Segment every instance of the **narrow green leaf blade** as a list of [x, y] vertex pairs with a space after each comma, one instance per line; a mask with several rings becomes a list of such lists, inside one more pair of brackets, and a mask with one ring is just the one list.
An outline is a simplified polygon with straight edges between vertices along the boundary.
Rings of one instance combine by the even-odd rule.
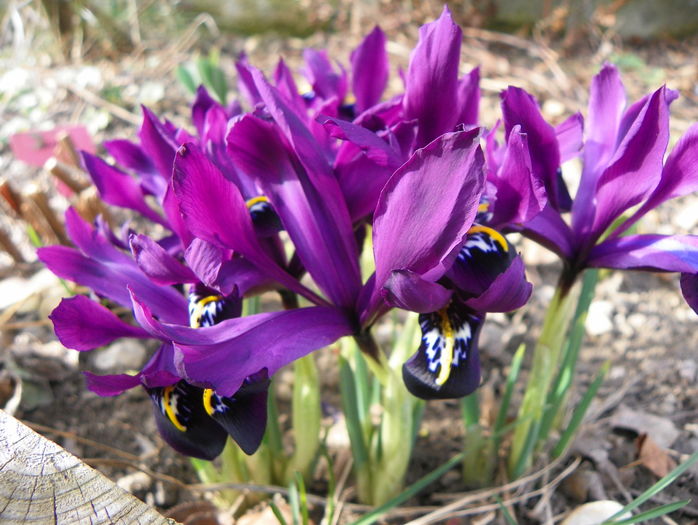
[[431, 483], [462, 461], [464, 457], [464, 453], [459, 453], [448, 461], [436, 469], [408, 487], [401, 493], [384, 504], [376, 508], [352, 524], [355, 525], [369, 525], [376, 522], [383, 514], [406, 501], [418, 493]]
[[678, 510], [688, 504], [692, 500], [683, 500], [659, 506], [626, 519], [615, 521], [608, 521], [604, 522], [604, 525], [630, 525], [638, 523], [645, 523], [650, 520]]
[[698, 451], [696, 451], [683, 463], [678, 466], [672, 471], [653, 485], [625, 507], [609, 518], [611, 520], [627, 512], [630, 512], [637, 508], [643, 503], [661, 491], [672, 483], [698, 460]]

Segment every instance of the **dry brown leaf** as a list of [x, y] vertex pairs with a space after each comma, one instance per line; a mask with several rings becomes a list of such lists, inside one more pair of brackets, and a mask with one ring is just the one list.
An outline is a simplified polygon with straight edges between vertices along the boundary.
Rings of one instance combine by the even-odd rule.
[[638, 451], [638, 458], [641, 464], [658, 477], [661, 478], [665, 476], [676, 467], [676, 464], [669, 455], [666, 450], [660, 447], [648, 434], [644, 433], [637, 437], [636, 444]]

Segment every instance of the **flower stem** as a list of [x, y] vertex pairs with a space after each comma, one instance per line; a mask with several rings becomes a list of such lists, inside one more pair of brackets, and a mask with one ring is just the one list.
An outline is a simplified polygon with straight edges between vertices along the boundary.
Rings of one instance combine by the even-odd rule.
[[509, 472], [511, 477], [517, 477], [530, 465], [531, 457], [521, 457], [533, 448], [525, 444], [537, 440], [537, 436], [530, 436], [530, 432], [537, 432], [542, 417], [549, 388], [558, 368], [563, 345], [577, 302], [580, 287], [566, 276], [559, 283], [546, 314], [541, 333], [534, 349], [532, 366], [522, 404], [518, 416], [518, 423], [515, 429], [509, 461]]
[[321, 415], [320, 396], [320, 388], [317, 367], [312, 354], [294, 361], [294, 380], [292, 404], [292, 426], [295, 439], [295, 450], [286, 474], [286, 483], [294, 478], [294, 472], [298, 472], [308, 481], [311, 468], [317, 456], [320, 445]]

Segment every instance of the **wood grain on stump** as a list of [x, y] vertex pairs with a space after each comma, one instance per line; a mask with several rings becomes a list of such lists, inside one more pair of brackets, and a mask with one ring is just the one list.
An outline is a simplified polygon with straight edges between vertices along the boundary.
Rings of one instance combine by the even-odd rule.
[[113, 524], [141, 524], [164, 525], [175, 523], [163, 517], [152, 508], [117, 486], [113, 482], [54, 443], [33, 431], [0, 409], [0, 523], [16, 523]]

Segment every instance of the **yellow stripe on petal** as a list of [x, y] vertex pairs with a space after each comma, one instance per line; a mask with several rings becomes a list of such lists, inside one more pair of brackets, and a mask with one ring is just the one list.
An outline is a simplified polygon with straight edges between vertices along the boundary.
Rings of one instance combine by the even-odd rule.
[[248, 209], [252, 208], [254, 205], [263, 202], [269, 202], [269, 199], [265, 196], [257, 196], [246, 201], [246, 205]]
[[470, 228], [467, 233], [469, 234], [480, 233], [484, 233], [488, 235], [498, 243], [506, 253], [509, 249], [508, 243], [503, 235], [497, 231], [491, 228], [484, 226], [477, 225]]
[[447, 314], [447, 309], [444, 308], [438, 311], [440, 318], [440, 327], [442, 336], [444, 340], [444, 347], [441, 351], [439, 359], [440, 368], [439, 373], [435, 381], [437, 385], [442, 386], [449, 379], [454, 356], [455, 336], [453, 328]]
[[212, 389], [204, 389], [203, 394], [203, 405], [205, 410], [209, 416], [213, 416], [215, 411], [215, 410], [211, 403], [214, 392]]
[[176, 407], [173, 406], [172, 399], [172, 393], [174, 389], [174, 386], [166, 386], [163, 391], [163, 402], [165, 413], [168, 418], [176, 428], [182, 432], [186, 432], [186, 427], [178, 420], [176, 411]]

